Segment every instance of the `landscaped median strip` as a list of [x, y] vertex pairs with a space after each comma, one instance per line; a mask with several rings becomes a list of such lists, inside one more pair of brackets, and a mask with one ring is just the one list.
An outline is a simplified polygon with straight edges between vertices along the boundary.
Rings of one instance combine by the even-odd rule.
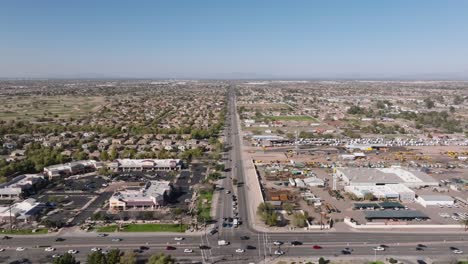
[[127, 224], [122, 226], [120, 230], [118, 230], [118, 225], [112, 225], [96, 228], [97, 232], [113, 232], [117, 231], [126, 232], [184, 232], [188, 229], [188, 225], [184, 224]]
[[48, 233], [48, 229], [44, 228], [39, 228], [41, 229], [22, 229], [9, 231], [11, 230], [7, 229], [0, 231], [0, 234], [3, 235], [36, 235], [34, 234], [41, 235], [46, 234]]

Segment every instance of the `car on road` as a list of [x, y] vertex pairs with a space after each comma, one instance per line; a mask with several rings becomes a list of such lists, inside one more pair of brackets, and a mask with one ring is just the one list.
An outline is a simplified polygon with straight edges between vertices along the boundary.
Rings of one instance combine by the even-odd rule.
[[123, 240], [120, 238], [114, 238], [110, 241], [115, 242], [119, 242]]
[[79, 252], [77, 250], [71, 249], [67, 251], [69, 254], [76, 254]]
[[0, 252], [2, 252], [6, 250], [4, 248], [0, 248]]
[[2, 240], [7, 240], [13, 238], [9, 236], [4, 236], [3, 235]]
[[198, 247], [202, 250], [208, 250], [212, 248], [206, 245], [201, 245]]
[[451, 251], [455, 254], [463, 254], [463, 251], [459, 249], [455, 249]]
[[101, 251], [101, 248], [97, 247], [93, 247], [92, 249], [91, 247], [91, 251], [94, 252]]
[[44, 249], [44, 251], [49, 252], [55, 251], [55, 248], [51, 247], [48, 247]]
[[59, 254], [54, 254], [53, 253], [52, 258], [59, 258], [62, 256]]
[[105, 255], [109, 253], [109, 251], [107, 250], [102, 250], [101, 253]]
[[381, 246], [376, 246], [378, 247], [374, 247], [373, 250], [378, 251], [385, 251], [385, 248]]
[[184, 249], [184, 253], [193, 253], [193, 249]]
[[424, 248], [422, 247], [416, 247], [416, 251], [424, 251]]
[[62, 242], [66, 240], [66, 239], [59, 237], [54, 240], [57, 242]]
[[16, 251], [25, 251], [25, 248], [23, 247], [18, 247], [17, 246]]
[[279, 246], [283, 244], [283, 242], [281, 241], [277, 241], [279, 240], [273, 242], [273, 244], [277, 246]]
[[240, 239], [243, 240], [248, 240], [251, 238], [247, 236], [241, 236]]
[[226, 190], [226, 194], [230, 194], [231, 192], [232, 191]]
[[423, 244], [418, 244], [417, 247], [426, 248], [427, 246]]
[[175, 237], [174, 240], [177, 241], [181, 241], [185, 239], [182, 237]]
[[166, 250], [176, 250], [176, 247], [172, 246], [166, 246]]
[[256, 248], [256, 247], [251, 245], [247, 245], [246, 248], [246, 249], [251, 250], [255, 250]]
[[237, 250], [236, 248], [236, 253], [243, 253], [246, 251], [244, 249], [238, 248]]
[[275, 250], [274, 254], [277, 255], [284, 255], [284, 251], [280, 250]]
[[313, 248], [314, 249], [322, 249], [322, 247], [318, 245], [314, 245]]
[[303, 243], [299, 241], [292, 241], [289, 243], [293, 246], [296, 246], [304, 244]]
[[342, 250], [341, 253], [344, 255], [350, 255], [352, 252], [346, 250]]
[[105, 233], [101, 233], [97, 235], [99, 236], [97, 237], [106, 237], [109, 235]]

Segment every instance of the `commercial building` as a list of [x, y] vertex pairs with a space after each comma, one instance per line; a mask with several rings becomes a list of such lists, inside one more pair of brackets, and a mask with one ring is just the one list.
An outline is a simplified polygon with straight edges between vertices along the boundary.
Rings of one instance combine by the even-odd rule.
[[110, 210], [118, 211], [121, 210], [152, 210], [156, 209], [161, 206], [165, 205], [167, 198], [170, 194], [172, 188], [169, 181], [148, 181], [143, 188], [135, 188], [127, 187], [126, 190], [117, 192], [114, 193], [109, 200], [109, 204]]
[[117, 159], [116, 161], [108, 164], [109, 169], [115, 172], [143, 171], [171, 170], [178, 170], [182, 169], [183, 165], [182, 160], [178, 159]]
[[368, 221], [377, 220], [417, 220], [415, 219], [425, 220], [429, 219], [429, 217], [423, 213], [419, 211], [415, 210], [386, 210], [382, 211], [364, 211], [365, 217]]
[[425, 207], [430, 206], [441, 206], [439, 205], [446, 206], [450, 206], [454, 205], [454, 203], [455, 199], [447, 195], [419, 195], [416, 200], [420, 204]]
[[405, 185], [407, 187], [412, 188], [416, 188], [428, 186], [439, 186], [439, 182], [425, 173], [421, 171], [405, 169], [398, 167], [392, 167], [388, 168], [336, 168], [336, 175], [342, 179], [346, 186], [369, 186], [376, 185], [399, 184]]
[[382, 199], [398, 199], [402, 201], [414, 201], [415, 197], [415, 192], [402, 184], [388, 184], [384, 185], [366, 185], [346, 186], [344, 187], [345, 191], [353, 194], [359, 198], [364, 198], [367, 194], [371, 193], [375, 198]]
[[8, 221], [16, 222], [20, 221], [25, 222], [30, 222], [35, 220], [44, 208], [44, 204], [41, 203], [32, 198], [30, 198], [20, 202], [16, 203], [11, 206], [11, 208], [8, 206], [0, 206], [0, 222], [10, 222]]
[[40, 187], [41, 184], [45, 182], [44, 176], [37, 174], [23, 174], [25, 175], [20, 175], [14, 178], [8, 182], [0, 184], [0, 200], [16, 200], [28, 195], [35, 193], [36, 189]]
[[44, 174], [51, 180], [55, 178], [63, 177], [68, 176], [86, 173], [95, 171], [101, 167], [102, 167], [102, 163], [98, 162], [94, 160], [83, 160], [81, 161], [76, 161], [68, 163], [49, 166], [44, 168]]

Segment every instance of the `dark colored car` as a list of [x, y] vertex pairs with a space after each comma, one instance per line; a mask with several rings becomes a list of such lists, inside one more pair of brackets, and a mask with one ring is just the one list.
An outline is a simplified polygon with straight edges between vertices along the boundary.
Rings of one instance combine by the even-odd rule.
[[55, 239], [56, 242], [60, 242], [65, 241], [65, 239], [60, 237]]
[[247, 245], [246, 248], [246, 249], [251, 250], [257, 249], [256, 248], [256, 247], [251, 245]]
[[204, 245], [200, 245], [199, 248], [202, 250], [207, 250], [212, 249], [208, 246]]
[[1, 239], [6, 240], [10, 239], [13, 237], [7, 236], [3, 236], [3, 238]]
[[149, 247], [144, 246], [140, 246], [140, 250], [149, 250]]
[[313, 248], [314, 249], [322, 249], [322, 247], [318, 245], [314, 245]]
[[350, 255], [351, 253], [351, 252], [346, 250], [342, 250], [342, 254], [345, 255]]
[[296, 246], [304, 244], [303, 243], [299, 241], [292, 241], [289, 243], [293, 246]]
[[176, 247], [172, 246], [168, 246], [167, 245], [166, 250], [176, 250]]
[[240, 239], [243, 240], [248, 240], [251, 238], [247, 236], [241, 236]]
[[424, 251], [424, 248], [422, 247], [416, 247], [416, 251]]

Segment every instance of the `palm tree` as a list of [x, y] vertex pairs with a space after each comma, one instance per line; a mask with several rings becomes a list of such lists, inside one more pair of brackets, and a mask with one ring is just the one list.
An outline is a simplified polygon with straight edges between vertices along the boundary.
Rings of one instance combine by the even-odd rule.
[[459, 222], [463, 225], [464, 225], [464, 228], [466, 232], [468, 229], [468, 219], [464, 219]]

